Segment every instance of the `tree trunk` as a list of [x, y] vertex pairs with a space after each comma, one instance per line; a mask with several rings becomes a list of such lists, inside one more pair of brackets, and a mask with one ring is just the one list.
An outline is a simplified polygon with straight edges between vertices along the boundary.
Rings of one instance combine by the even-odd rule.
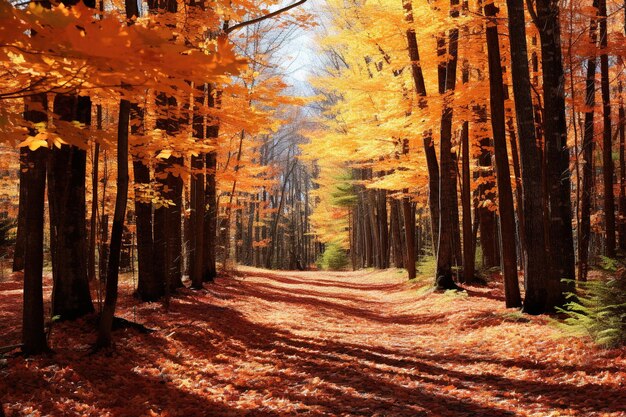
[[498, 8], [492, 3], [484, 5], [484, 13], [487, 18], [486, 29], [490, 90], [491, 121], [494, 140], [494, 152], [497, 174], [498, 195], [500, 219], [499, 225], [500, 229], [499, 234], [504, 282], [506, 308], [522, 306], [517, 274], [517, 261], [515, 241], [515, 225], [514, 208], [506, 143], [506, 132], [504, 98], [504, 89], [499, 45], [497, 20]]
[[599, 0], [599, 6], [600, 50], [601, 90], [603, 113], [603, 146], [602, 150], [603, 170], [604, 200], [605, 228], [605, 255], [608, 257], [615, 257], [616, 237], [615, 200], [613, 186], [613, 181], [614, 169], [612, 157], [612, 133], [609, 72], [609, 63], [607, 51], [608, 38], [607, 27], [607, 11], [606, 0]]
[[412, 279], [416, 278], [416, 262], [415, 239], [415, 217], [410, 199], [407, 197], [402, 198], [402, 206], [405, 234], [405, 239], [406, 267], [408, 274], [408, 278]]
[[575, 261], [573, 243], [571, 200], [571, 182], [569, 166], [569, 150], [567, 144], [564, 87], [564, 74], [562, 62], [558, 5], [550, 0], [537, 0], [538, 27], [541, 41], [544, 99], [544, 127], [547, 150], [550, 211], [549, 215], [550, 273], [546, 276], [543, 293], [535, 294], [535, 308], [533, 308], [532, 297], [527, 311], [550, 312], [557, 306], [563, 305], [564, 298], [561, 280], [575, 280]]
[[[192, 282], [192, 288], [201, 289], [203, 286], [203, 270], [204, 240], [205, 194], [204, 179], [205, 175], [202, 172], [204, 168], [204, 155], [191, 156], [191, 167], [193, 172], [191, 180], [191, 207], [189, 220], [191, 229], [189, 258], [190, 272], [190, 278]], [[203, 126], [200, 121], [200, 128]], [[196, 124], [194, 119], [194, 126]]]
[[400, 202], [396, 199], [390, 200], [391, 212], [391, 216], [390, 216], [392, 243], [394, 257], [394, 266], [397, 268], [401, 268], [405, 266], [404, 259], [402, 237], [402, 227], [400, 223], [401, 216], [400, 213]]
[[[460, 278], [462, 282], [468, 283], [474, 281], [475, 269], [475, 250], [473, 245], [472, 232], [471, 199], [470, 161], [469, 132], [469, 122], [465, 121], [462, 125], [461, 136], [461, 155], [462, 159], [461, 178], [462, 182], [461, 199], [462, 210], [463, 254], [463, 258], [462, 262], [463, 268], [463, 272]], [[462, 81], [464, 85], [469, 82], [469, 75], [470, 69], [469, 64], [466, 60], [463, 65], [462, 76]]]
[[384, 190], [377, 190], [377, 203], [378, 225], [380, 238], [381, 254], [381, 268], [385, 269], [389, 267], [389, 256], [390, 252], [389, 247], [389, 243], [387, 201], [387, 192]]
[[[24, 254], [27, 261], [24, 266], [23, 315], [22, 334], [23, 352], [28, 355], [37, 354], [48, 351], [44, 325], [44, 309], [42, 284], [43, 264], [44, 216], [46, 173], [47, 148], [40, 148], [34, 151], [26, 150], [24, 154], [24, 161], [26, 170], [22, 172], [25, 194], [24, 199], [25, 207]], [[33, 96], [27, 101], [24, 118], [33, 123], [47, 122], [47, 99], [45, 94]], [[36, 132], [30, 132], [31, 136]]]
[[531, 313], [540, 313], [544, 311], [544, 304], [543, 297], [545, 281], [550, 272], [545, 270], [547, 263], [542, 206], [543, 192], [540, 173], [542, 169], [540, 150], [537, 143], [536, 136], [533, 105], [532, 101], [525, 26], [524, 5], [524, 0], [507, 0], [513, 86], [520, 151], [524, 200], [525, 233], [524, 262], [524, 270], [526, 297], [524, 304], [524, 311]]
[[509, 132], [512, 158], [514, 173], [516, 187], [515, 190], [515, 195], [518, 223], [518, 234], [520, 251], [520, 262], [523, 267], [523, 253], [522, 249], [525, 245], [524, 224], [523, 201], [523, 189], [521, 175], [521, 171], [519, 159], [519, 154], [517, 142], [517, 136], [514, 127], [514, 122], [512, 117], [507, 117], [507, 128]]
[[[142, 301], [156, 301], [164, 295], [164, 279], [162, 273], [157, 273], [158, 261], [155, 255], [155, 245], [153, 233], [152, 203], [149, 196], [142, 196], [141, 189], [151, 189], [150, 169], [140, 157], [141, 151], [140, 146], [132, 146], [133, 153], [132, 158], [133, 164], [134, 182], [139, 188], [135, 190], [135, 198], [134, 202], [136, 219], [137, 251], [138, 265], [138, 283], [137, 294]], [[130, 118], [139, 123], [131, 123], [131, 134], [143, 134], [143, 112], [136, 104], [131, 104]]]
[[[181, 176], [176, 176], [170, 173], [167, 178], [168, 187], [171, 191], [169, 195], [174, 204], [167, 207], [166, 216], [167, 259], [169, 260], [169, 280], [172, 293], [183, 286], [182, 279], [182, 261], [183, 257], [182, 250], [182, 211], [183, 201], [182, 197], [183, 191], [183, 182]], [[171, 166], [175, 166], [184, 167], [184, 159], [181, 157], [170, 157], [171, 162]]]
[[[475, 212], [479, 222], [480, 237], [480, 241], [482, 252], [482, 264], [484, 269], [487, 269], [499, 266], [499, 248], [496, 237], [496, 215], [494, 211], [491, 211], [489, 205], [485, 204], [488, 200], [495, 204], [496, 193], [492, 191], [497, 187], [493, 179], [494, 175], [492, 161], [492, 153], [490, 150], [492, 147], [491, 138], [484, 136], [479, 140], [480, 152], [478, 159], [478, 163], [480, 167], [480, 179], [477, 191], [477, 203], [475, 207]], [[477, 123], [488, 123], [487, 107], [480, 106], [474, 109], [477, 116]]]
[[[89, 234], [88, 255], [88, 280], [91, 282], [95, 281], [96, 277], [96, 248], [97, 244], [98, 218], [98, 209], [99, 169], [100, 147], [100, 143], [96, 141], [94, 144], [92, 158], [92, 199]], [[97, 129], [102, 131], [102, 106], [97, 104]]]
[[624, 147], [626, 140], [626, 128], [623, 123], [626, 123], [626, 113], [624, 110], [624, 104], [622, 96], [622, 82], [620, 81], [618, 85], [618, 90], [620, 98], [619, 109], [619, 223], [618, 221], [619, 248], [622, 252], [626, 251], [626, 156], [624, 153]]
[[[433, 251], [435, 251], [438, 243], [439, 213], [439, 169], [435, 150], [432, 140], [431, 132], [427, 131], [423, 133], [423, 144], [426, 157], [429, 182], [429, 203], [431, 223], [431, 230]], [[419, 98], [419, 107], [423, 108], [427, 107], [425, 82], [420, 64], [419, 48], [417, 43], [415, 30], [412, 26], [414, 22], [412, 0], [403, 0], [403, 7], [405, 11], [405, 21], [410, 24], [406, 32], [409, 56], [411, 63], [412, 76], [414, 83], [415, 91]], [[404, 141], [403, 153], [408, 153], [408, 141]]]
[[[89, 288], [87, 265], [86, 203], [85, 199], [86, 151], [72, 145], [63, 145], [59, 148], [54, 147], [51, 152], [48, 168], [48, 194], [51, 232], [50, 239], [53, 273], [52, 314], [63, 319], [73, 319], [94, 311]], [[89, 97], [58, 94], [54, 101], [54, 111], [62, 121], [69, 122], [76, 120], [90, 125], [91, 115], [91, 102]]]
[[206, 154], [206, 171], [207, 169], [206, 180], [205, 199], [208, 209], [205, 214], [205, 219], [204, 230], [206, 234], [204, 239], [205, 243], [205, 263], [203, 277], [204, 282], [213, 281], [217, 274], [216, 259], [217, 223], [217, 211], [216, 182], [215, 175], [217, 159], [216, 151], [212, 151]]
[[[205, 235], [204, 240], [205, 251], [204, 258], [203, 278], [204, 282], [213, 281], [217, 275], [216, 260], [217, 230], [217, 220], [218, 214], [216, 180], [217, 156], [216, 150], [206, 153], [206, 161], [205, 202], [207, 209], [205, 213], [204, 228]], [[216, 141], [219, 133], [219, 124], [218, 120], [209, 118], [209, 124], [206, 128], [206, 138]], [[207, 84], [207, 99], [208, 107], [213, 108], [218, 107], [219, 103], [219, 97], [212, 84]]]
[[[457, 170], [453, 163], [451, 138], [452, 132], [453, 108], [450, 102], [444, 102], [440, 131], [440, 160], [441, 172], [439, 181], [439, 239], [437, 253], [437, 267], [435, 279], [435, 284], [438, 289], [453, 289], [457, 288], [453, 278], [452, 270], [454, 254], [453, 240], [454, 226], [453, 216], [456, 191], [456, 176]], [[444, 94], [454, 91], [456, 82], [456, 74], [459, 30], [454, 28], [449, 31], [448, 49], [447, 53], [448, 57], [447, 62], [439, 65], [439, 79], [440, 93]], [[442, 36], [438, 41], [438, 55], [443, 56], [445, 52], [445, 41]], [[458, 11], [453, 8], [451, 12], [452, 17], [458, 17]], [[451, 0], [451, 6], [458, 5], [458, 0]]]
[[470, 161], [469, 138], [469, 124], [467, 121], [463, 123], [461, 135], [462, 155], [462, 196], [461, 200], [462, 204], [463, 234], [463, 267], [462, 282], [467, 283], [474, 281], [475, 269], [475, 253], [473, 245], [472, 232], [471, 205], [470, 176]]
[[118, 295], [118, 286], [120, 255], [127, 202], [129, 178], [128, 174], [128, 134], [131, 104], [128, 100], [121, 99], [119, 109], [117, 159], [117, 192], [112, 227], [109, 260], [107, 272], [106, 297], [100, 319], [96, 348], [107, 348], [111, 346], [112, 338], [111, 334], [113, 321]]
[[[593, 156], [595, 144], [594, 138], [595, 92], [595, 81], [597, 65], [596, 55], [588, 59], [587, 65], [585, 99], [585, 103], [587, 110], [585, 113], [582, 147], [583, 162], [580, 210], [581, 214], [579, 221], [578, 234], [578, 279], [585, 282], [587, 278], [588, 267], [589, 245], [591, 233], [590, 217], [591, 213], [593, 188]], [[591, 18], [589, 33], [590, 40], [590, 44], [595, 48], [597, 41], [597, 18]], [[594, 0], [593, 7], [597, 9], [600, 1]]]

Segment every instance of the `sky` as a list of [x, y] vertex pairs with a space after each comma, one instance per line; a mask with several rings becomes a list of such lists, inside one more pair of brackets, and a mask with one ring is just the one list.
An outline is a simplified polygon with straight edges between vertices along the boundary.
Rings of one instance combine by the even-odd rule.
[[[298, 29], [293, 36], [280, 53], [279, 64], [283, 69], [286, 81], [293, 85], [293, 89], [301, 93], [311, 94], [311, 90], [308, 81], [309, 77], [312, 75], [312, 71], [319, 63], [317, 56], [319, 52], [316, 45], [317, 28], [308, 28], [306, 29]], [[322, 11], [325, 6], [325, 0], [308, 0], [304, 5], [299, 6], [311, 14], [313, 19], [317, 21], [322, 19]]]

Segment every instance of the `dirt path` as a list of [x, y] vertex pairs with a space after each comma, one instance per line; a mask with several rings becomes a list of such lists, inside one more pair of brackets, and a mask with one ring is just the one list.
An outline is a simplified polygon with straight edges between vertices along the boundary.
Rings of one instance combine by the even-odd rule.
[[[498, 287], [474, 287], [466, 294], [432, 294], [419, 291], [416, 284], [408, 284], [398, 272], [273, 272], [245, 268], [237, 277], [221, 278], [202, 292], [184, 290], [172, 303], [171, 311], [165, 315], [160, 304], [139, 304], [123, 289], [121, 312], [124, 317], [142, 322], [158, 331], [147, 336], [128, 329], [116, 333], [117, 347], [109, 356], [86, 354], [94, 335], [85, 331], [89, 320], [58, 325], [51, 340], [57, 355], [29, 360], [11, 357], [0, 371], [0, 394], [13, 415], [210, 416], [531, 416], [626, 416], [626, 357], [623, 350], [599, 351], [580, 340], [552, 338], [557, 334], [543, 318], [525, 317], [504, 308]], [[0, 285], [1, 320], [20, 317], [11, 295], [15, 288], [7, 283]], [[0, 334], [14, 334], [15, 327], [0, 324]]]

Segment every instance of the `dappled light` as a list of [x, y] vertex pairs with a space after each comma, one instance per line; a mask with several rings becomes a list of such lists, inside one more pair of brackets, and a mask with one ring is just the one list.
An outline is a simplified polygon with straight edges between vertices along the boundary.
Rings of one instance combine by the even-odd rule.
[[626, 417], [626, 2], [615, 0], [0, 0], [0, 417], [349, 416], [377, 417], [426, 416]]
[[[90, 318], [54, 325], [50, 342], [56, 354], [35, 359], [9, 358], [4, 397], [11, 410], [37, 410], [43, 415], [70, 416], [74, 415], [267, 416], [302, 415], [403, 416], [482, 416], [623, 415], [625, 358], [619, 350], [597, 352], [589, 343], [570, 339], [554, 339], [558, 330], [545, 326], [546, 318], [526, 317], [504, 308], [498, 298], [499, 286], [476, 287], [465, 293], [415, 297], [419, 284], [407, 284], [398, 271], [343, 273], [315, 272], [279, 273], [245, 268], [236, 277], [220, 278], [208, 289], [201, 292], [185, 290], [171, 302], [167, 315], [158, 303], [141, 304], [131, 297], [127, 282], [123, 286], [119, 315], [142, 323], [155, 331], [146, 335], [130, 329], [115, 331], [116, 349], [105, 356], [89, 354], [93, 333], [87, 330]], [[19, 304], [9, 282], [1, 284], [3, 309], [18, 314]], [[483, 294], [495, 295], [485, 302]]]

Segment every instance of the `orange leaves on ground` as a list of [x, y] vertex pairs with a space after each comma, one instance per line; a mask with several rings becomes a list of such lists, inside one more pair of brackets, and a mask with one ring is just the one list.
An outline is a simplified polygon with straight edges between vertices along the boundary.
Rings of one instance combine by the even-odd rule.
[[[273, 272], [245, 268], [238, 277], [221, 278], [203, 291], [184, 290], [172, 300], [169, 314], [157, 303], [138, 304], [132, 297], [131, 278], [123, 280], [120, 314], [157, 330], [144, 336], [132, 330], [118, 330], [116, 349], [108, 355], [87, 355], [95, 322], [92, 318], [55, 324], [51, 341], [57, 355], [29, 359], [10, 357], [0, 370], [6, 384], [0, 385], [0, 394], [11, 415], [90, 416], [281, 416], [300, 415], [327, 416], [554, 416], [623, 417], [626, 352], [622, 349], [603, 351], [580, 339], [555, 339], [557, 334], [544, 317], [525, 316], [502, 307], [503, 290], [499, 284], [467, 288], [467, 293], [427, 293], [415, 291], [420, 284], [408, 284], [398, 271], [360, 272]], [[0, 282], [0, 333], [9, 335], [9, 344], [19, 338], [20, 294], [18, 281]]]

